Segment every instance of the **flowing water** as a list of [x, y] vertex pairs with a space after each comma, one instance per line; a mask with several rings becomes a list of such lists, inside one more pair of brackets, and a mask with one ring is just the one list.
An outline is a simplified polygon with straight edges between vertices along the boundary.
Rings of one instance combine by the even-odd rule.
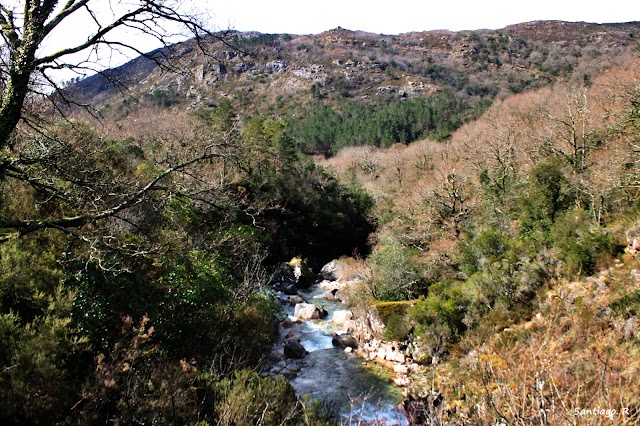
[[[299, 395], [308, 395], [311, 399], [320, 401], [323, 408], [338, 416], [344, 425], [370, 425], [401, 426], [408, 425], [407, 419], [397, 406], [401, 401], [401, 393], [390, 381], [381, 374], [376, 374], [374, 368], [355, 355], [333, 346], [332, 341], [333, 333], [340, 332], [341, 327], [335, 326], [331, 321], [334, 311], [346, 308], [339, 302], [325, 300], [322, 296], [328, 289], [315, 285], [310, 290], [300, 293], [309, 303], [322, 304], [329, 315], [322, 320], [308, 320], [294, 325], [301, 336], [300, 342], [309, 353], [303, 360], [303, 365], [299, 372], [290, 382]], [[293, 305], [286, 308], [288, 315], [293, 319]]]

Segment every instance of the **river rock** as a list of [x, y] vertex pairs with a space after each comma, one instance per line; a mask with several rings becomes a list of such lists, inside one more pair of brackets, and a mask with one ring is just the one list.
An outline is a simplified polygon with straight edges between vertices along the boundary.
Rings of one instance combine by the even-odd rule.
[[298, 289], [294, 284], [289, 282], [285, 282], [280, 284], [280, 291], [281, 291], [286, 295], [288, 295], [293, 296], [298, 294]]
[[351, 311], [347, 310], [338, 310], [333, 313], [333, 314], [332, 318], [333, 322], [337, 325], [343, 326], [349, 321], [353, 318], [353, 314]]
[[343, 334], [346, 333], [351, 333], [355, 331], [357, 331], [357, 326], [356, 322], [352, 320], [347, 320], [343, 325], [343, 329], [342, 327]]
[[409, 369], [408, 365], [404, 364], [395, 364], [393, 367], [393, 369], [394, 373], [399, 374], [404, 374], [404, 375], [408, 374], [409, 370]]
[[301, 343], [295, 340], [287, 340], [284, 345], [284, 354], [285, 358], [301, 359], [309, 353], [306, 350], [301, 344]]
[[341, 300], [339, 296], [338, 297], [339, 290], [337, 289], [333, 289], [328, 291], [323, 294], [323, 298], [330, 301], [339, 301]]
[[292, 317], [287, 316], [282, 322], [282, 326], [285, 328], [289, 328], [293, 326], [295, 324], [299, 323], [300, 321], [298, 318]]
[[396, 386], [401, 387], [405, 387], [409, 385], [410, 383], [410, 381], [408, 377], [404, 376], [400, 376], [393, 379], [393, 382]]
[[317, 287], [321, 289], [326, 289], [330, 291], [335, 289], [336, 291], [345, 287], [345, 284], [339, 281], [336, 281], [324, 280], [317, 283]]
[[302, 303], [307, 303], [307, 300], [302, 297], [299, 295], [293, 295], [288, 297], [288, 302], [292, 305], [294, 305]]
[[286, 340], [295, 341], [300, 342], [302, 336], [301, 331], [297, 328], [293, 328], [295, 329], [290, 329], [286, 334]]
[[399, 363], [405, 363], [406, 359], [405, 355], [400, 351], [396, 347], [389, 344], [381, 344], [379, 349], [377, 350], [376, 355], [377, 358], [383, 360], [391, 361]]
[[357, 350], [358, 345], [357, 341], [355, 337], [349, 334], [343, 334], [341, 335], [334, 336], [332, 340], [332, 344], [336, 347], [340, 347], [344, 348], [346, 347], [350, 347]]
[[337, 279], [338, 263], [335, 259], [322, 267], [318, 275], [322, 280], [326, 280], [333, 281]]
[[294, 315], [298, 318], [304, 320], [316, 319], [320, 319], [324, 318], [327, 314], [326, 310], [322, 307], [318, 305], [306, 303], [300, 303], [295, 305], [294, 311]]

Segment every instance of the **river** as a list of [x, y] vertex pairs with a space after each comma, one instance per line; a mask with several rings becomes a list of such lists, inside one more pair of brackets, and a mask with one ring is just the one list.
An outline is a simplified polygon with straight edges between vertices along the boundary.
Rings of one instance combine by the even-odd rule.
[[345, 425], [371, 425], [404, 426], [409, 424], [403, 413], [397, 406], [402, 400], [400, 389], [391, 384], [387, 371], [375, 364], [369, 364], [356, 355], [334, 347], [332, 340], [335, 333], [339, 333], [341, 329], [332, 322], [334, 311], [346, 309], [340, 302], [326, 300], [322, 297], [327, 288], [315, 283], [310, 289], [298, 293], [310, 303], [321, 304], [328, 314], [324, 319], [301, 321], [295, 319], [293, 305], [285, 303], [285, 311], [293, 324], [287, 332], [290, 335], [299, 333], [301, 345], [309, 352], [301, 361], [299, 371], [288, 380], [300, 396], [307, 396], [313, 400], [318, 400], [324, 409], [332, 413]]

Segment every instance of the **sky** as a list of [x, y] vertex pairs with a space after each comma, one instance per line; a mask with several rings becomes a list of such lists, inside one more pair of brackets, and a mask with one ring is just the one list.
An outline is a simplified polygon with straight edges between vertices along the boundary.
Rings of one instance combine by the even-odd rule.
[[219, 28], [229, 27], [243, 31], [253, 30], [266, 33], [314, 34], [340, 26], [344, 28], [384, 34], [397, 34], [406, 32], [445, 29], [456, 31], [462, 30], [497, 29], [513, 24], [537, 20], [558, 20], [602, 23], [640, 21], [640, 0], [535, 0], [527, 2], [500, 0], [408, 0], [369, 1], [355, 0], [329, 0], [310, 2], [291, 0], [244, 0], [214, 2], [202, 0], [195, 3], [212, 14], [211, 21]]

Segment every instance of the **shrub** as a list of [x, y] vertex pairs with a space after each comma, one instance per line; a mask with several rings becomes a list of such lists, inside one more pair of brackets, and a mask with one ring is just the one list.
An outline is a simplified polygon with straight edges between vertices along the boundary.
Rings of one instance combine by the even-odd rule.
[[477, 296], [477, 288], [472, 284], [459, 281], [452, 282], [442, 281], [430, 287], [428, 296], [422, 298], [413, 306], [409, 310], [410, 315], [417, 321], [418, 325], [416, 331], [418, 335], [425, 334], [430, 327], [438, 325], [448, 329], [453, 334], [459, 334], [467, 328], [464, 322], [465, 316], [471, 305], [475, 300]]
[[415, 262], [412, 258], [413, 254], [413, 250], [403, 244], [394, 237], [385, 237], [379, 244], [377, 248], [369, 258], [369, 262], [371, 267], [375, 298], [382, 301], [388, 301], [407, 300], [413, 298], [416, 293], [418, 284], [420, 277], [419, 270]]
[[565, 262], [567, 275], [589, 275], [595, 272], [599, 263], [614, 254], [615, 246], [615, 239], [606, 233], [602, 228], [594, 227], [587, 213], [580, 209], [574, 209], [559, 217], [553, 226], [552, 233], [555, 247], [559, 250], [559, 258]]
[[79, 336], [68, 316], [73, 295], [60, 290], [55, 295], [47, 297], [42, 295], [47, 306], [47, 315], [34, 318], [31, 322], [24, 323], [18, 315], [12, 312], [0, 314], [0, 339], [2, 343], [0, 351], [0, 424], [47, 424], [49, 419], [60, 418], [68, 413], [68, 409], [79, 397], [78, 371], [82, 371], [85, 366], [82, 360], [87, 340]]
[[385, 326], [384, 333], [384, 338], [388, 340], [400, 341], [406, 338], [413, 328], [413, 322], [411, 318], [408, 314], [409, 307], [416, 302], [412, 301], [400, 301], [396, 302], [379, 302], [374, 305], [379, 316]]
[[290, 385], [283, 377], [275, 378], [261, 376], [255, 372], [241, 370], [236, 372], [232, 378], [222, 380], [215, 387], [220, 398], [215, 408], [218, 419], [218, 424], [222, 426], [243, 425], [290, 425], [302, 423], [304, 408]]
[[405, 339], [410, 333], [413, 327], [410, 319], [407, 315], [403, 314], [391, 314], [387, 319], [385, 325], [384, 333], [384, 337], [386, 340], [397, 341], [401, 341]]

